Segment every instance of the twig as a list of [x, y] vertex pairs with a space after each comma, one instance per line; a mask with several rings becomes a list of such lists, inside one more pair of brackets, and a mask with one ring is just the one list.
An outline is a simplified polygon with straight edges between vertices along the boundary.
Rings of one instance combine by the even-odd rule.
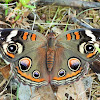
[[0, 96], [8, 89], [6, 88], [5, 87], [1, 93], [0, 91]]
[[7, 89], [7, 87], [12, 77], [12, 75], [11, 75], [8, 81], [3, 90], [3, 91], [0, 92], [0, 97]]
[[7, 80], [6, 79], [2, 79], [4, 80], [0, 83], [0, 87], [1, 87], [5, 84]]
[[75, 23], [85, 28], [93, 28], [93, 27], [87, 24], [82, 22], [75, 17], [71, 16], [70, 15], [71, 20]]
[[7, 5], [13, 5], [17, 3], [18, 2], [13, 2], [15, 3], [5, 4], [0, 3], [0, 5], [4, 6]]
[[59, 6], [69, 6], [74, 7], [87, 8], [91, 8], [100, 7], [100, 3], [98, 2], [89, 2], [85, 1], [73, 0], [40, 0], [36, 3], [40, 4], [43, 3], [43, 5], [49, 5], [53, 4]]

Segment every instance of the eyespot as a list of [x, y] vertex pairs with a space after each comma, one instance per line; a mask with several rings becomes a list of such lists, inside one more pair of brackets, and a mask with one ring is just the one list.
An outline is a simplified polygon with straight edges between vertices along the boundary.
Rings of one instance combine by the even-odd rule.
[[16, 53], [18, 46], [16, 44], [12, 43], [7, 46], [7, 51], [10, 53]]
[[94, 52], [94, 45], [92, 44], [86, 44], [85, 47], [85, 51], [88, 52]]
[[60, 77], [62, 77], [66, 75], [66, 71], [64, 69], [60, 69], [62, 70], [59, 70], [58, 75]]
[[79, 59], [75, 58], [70, 58], [68, 61], [68, 67], [73, 71], [77, 71], [80, 67], [81, 63]]
[[31, 59], [29, 58], [22, 58], [19, 62], [19, 66], [22, 71], [28, 71], [30, 69], [31, 65]]
[[40, 78], [40, 72], [36, 70], [34, 71], [33, 72], [33, 77], [36, 79]]

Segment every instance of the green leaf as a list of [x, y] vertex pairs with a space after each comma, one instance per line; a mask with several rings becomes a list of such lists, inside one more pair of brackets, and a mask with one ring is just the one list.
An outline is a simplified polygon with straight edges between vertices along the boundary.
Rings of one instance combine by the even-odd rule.
[[[8, 5], [4, 5], [7, 7], [5, 10], [5, 15], [6, 17], [8, 13]], [[8, 4], [8, 2], [4, 3], [7, 4]]]
[[27, 5], [27, 3], [31, 0], [19, 0], [22, 4], [23, 5]]
[[5, 0], [6, 3], [13, 1], [14, 0]]
[[17, 90], [17, 94], [16, 98], [17, 96], [16, 100], [20, 100], [18, 99], [19, 89], [19, 85], [21, 84], [18, 84]]
[[17, 15], [15, 19], [15, 21], [19, 19], [20, 17], [20, 15]]
[[8, 9], [6, 9], [5, 11], [5, 15], [6, 17], [8, 13]]
[[69, 18], [68, 18], [66, 26], [64, 30], [65, 33], [66, 31], [68, 26], [69, 20]]
[[95, 47], [100, 54], [100, 48], [95, 46]]
[[37, 8], [34, 6], [29, 5], [25, 5], [23, 6], [31, 9]]
[[46, 23], [51, 23], [51, 22], [47, 20]]

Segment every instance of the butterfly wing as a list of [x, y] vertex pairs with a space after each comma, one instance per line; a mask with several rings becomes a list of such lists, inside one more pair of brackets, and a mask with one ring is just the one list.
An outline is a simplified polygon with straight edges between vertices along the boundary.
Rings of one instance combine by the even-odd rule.
[[[19, 80], [25, 84], [33, 85], [36, 86], [40, 86], [48, 83], [47, 81], [48, 75], [46, 70], [46, 66], [45, 62], [46, 58], [46, 41], [47, 43], [45, 36], [37, 32], [28, 30], [18, 29], [0, 29], [0, 52], [4, 59], [5, 59], [13, 64], [13, 70], [15, 74], [15, 75]], [[45, 76], [44, 74], [45, 72]]]
[[[97, 51], [99, 50], [95, 49], [100, 47], [100, 40], [99, 42], [100, 36], [100, 29], [94, 29], [90, 30], [80, 29], [76, 29], [78, 30], [74, 30], [66, 32], [58, 36], [56, 40], [56, 44], [55, 62], [53, 70], [51, 76], [51, 80], [52, 78], [51, 84], [61, 85], [64, 84], [70, 83], [75, 81], [79, 79], [84, 73], [85, 72], [88, 65], [87, 61], [88, 62], [89, 62], [93, 61], [96, 57], [98, 57], [100, 53]], [[98, 35], [99, 37], [96, 36]]]
[[0, 29], [0, 52], [4, 58], [8, 61], [12, 62], [19, 58], [23, 55], [29, 52], [38, 48], [39, 47], [41, 47], [45, 45], [46, 41], [45, 35], [44, 37], [42, 34], [41, 34], [37, 32], [28, 30], [18, 29]]
[[17, 61], [12, 64], [15, 66], [15, 67], [13, 71], [14, 71], [15, 75], [19, 81], [23, 82], [25, 84], [33, 86], [37, 86], [38, 87], [43, 85], [47, 85], [48, 83], [48, 78], [49, 76], [46, 69], [46, 63], [45, 65], [46, 57], [46, 52], [45, 48], [40, 48], [42, 47], [38, 48], [35, 50], [33, 50], [26, 54], [21, 57], [20, 59], [16, 60]]

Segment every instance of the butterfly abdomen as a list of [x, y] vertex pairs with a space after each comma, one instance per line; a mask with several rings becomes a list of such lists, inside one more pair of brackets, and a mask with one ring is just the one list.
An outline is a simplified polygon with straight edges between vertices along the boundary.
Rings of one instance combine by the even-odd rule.
[[47, 67], [48, 71], [51, 71], [53, 67], [54, 63], [54, 57], [55, 51], [51, 48], [49, 48], [47, 52]]
[[54, 61], [55, 47], [55, 34], [52, 32], [48, 34], [47, 37], [48, 42], [47, 47], [47, 67], [48, 71], [51, 71], [54, 65]]

